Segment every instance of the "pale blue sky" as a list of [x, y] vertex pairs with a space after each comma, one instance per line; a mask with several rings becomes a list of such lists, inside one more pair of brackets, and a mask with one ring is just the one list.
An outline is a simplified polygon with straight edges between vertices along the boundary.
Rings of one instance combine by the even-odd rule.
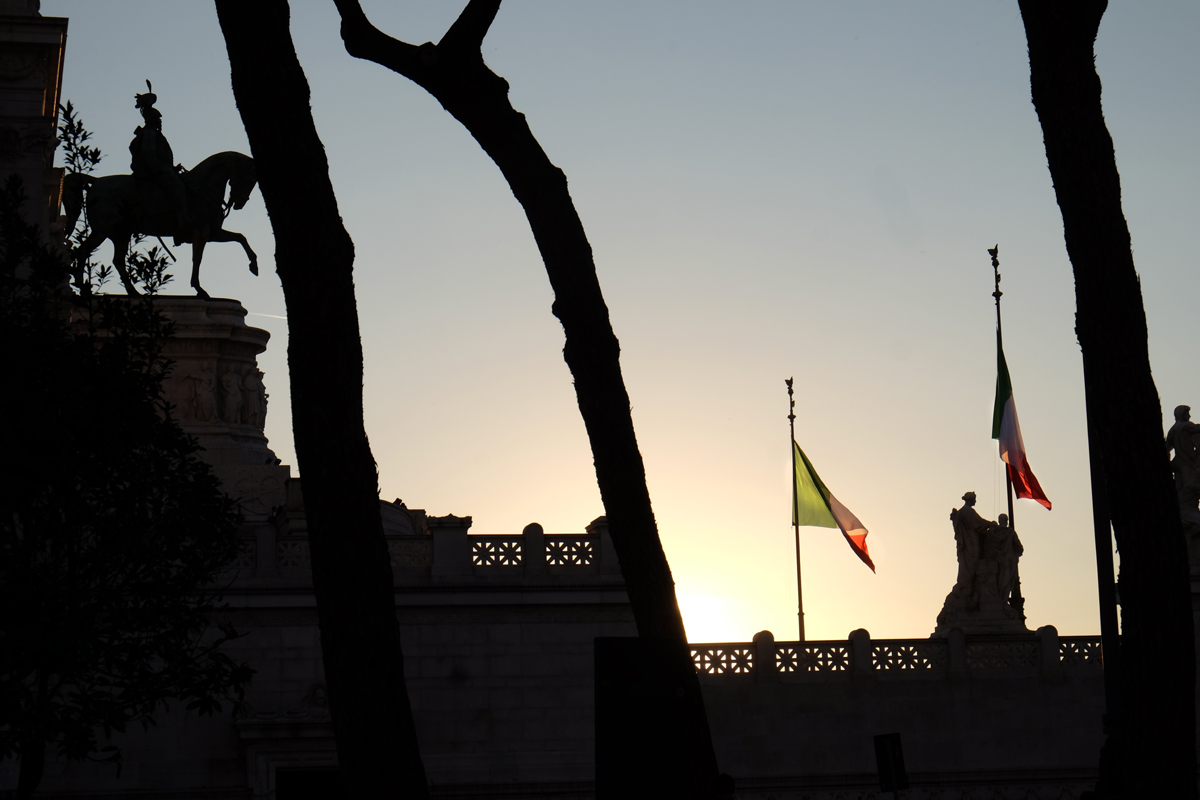
[[[989, 246], [1001, 244], [1007, 355], [1029, 457], [1055, 511], [1021, 500], [1015, 516], [1027, 552], [1021, 564], [1030, 628], [1051, 623], [1070, 635], [1098, 631], [1080, 360], [1073, 329], [1073, 281], [1028, 83], [1027, 47], [1016, 2], [563, 2], [506, 0], [485, 43], [485, 58], [512, 86], [511, 97], [553, 161], [564, 169], [593, 249], [616, 332], [657, 516], [693, 641], [746, 640], [761, 628], [795, 638], [795, 598], [784, 377], [798, 379], [797, 437], [831, 489], [868, 527], [878, 576], [861, 565], [834, 530], [802, 529], [809, 637], [837, 639], [862, 626], [878, 637], [927, 636], [956, 572], [948, 509], [974, 489], [985, 517], [1003, 511], [1003, 483], [989, 426], [996, 365]], [[514, 532], [535, 519], [552, 531], [577, 531], [602, 511], [544, 271], [523, 215], [495, 166], [437, 102], [405, 79], [343, 53], [332, 1], [293, 2], [293, 28], [343, 215], [357, 248], [356, 278], [366, 359], [366, 415], [383, 495], [435, 513], [471, 514], [478, 532]], [[1200, 165], [1195, 148], [1200, 110], [1200, 6], [1192, 2], [1113, 2], [1101, 28], [1096, 55], [1148, 314], [1153, 372], [1166, 409], [1200, 400], [1195, 358], [1200, 284], [1194, 245]], [[43, 14], [70, 17], [64, 87], [107, 155], [101, 172], [127, 172], [135, 94], [151, 78], [177, 159], [190, 166], [216, 150], [249, 150], [232, 97], [222, 39], [211, 4], [43, 0]], [[286, 327], [268, 220], [258, 194], [227, 225], [248, 235], [264, 263], [261, 277], [251, 277], [236, 245], [208, 247], [203, 282], [213, 295], [239, 298], [274, 340], [261, 362], [272, 399], [267, 432], [278, 455], [293, 465], [286, 376]], [[410, 42], [437, 40], [460, 10], [461, 1], [364, 3], [379, 27]]]

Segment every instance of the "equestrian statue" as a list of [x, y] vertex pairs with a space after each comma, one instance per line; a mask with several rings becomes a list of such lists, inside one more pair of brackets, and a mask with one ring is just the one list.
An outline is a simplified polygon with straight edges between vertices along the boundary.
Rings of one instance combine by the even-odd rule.
[[83, 291], [83, 267], [91, 253], [107, 238], [114, 247], [113, 263], [129, 295], [138, 295], [125, 263], [130, 240], [134, 234], [173, 238], [175, 244], [192, 243], [192, 267], [191, 284], [200, 298], [210, 297], [199, 283], [199, 268], [207, 242], [238, 242], [247, 254], [251, 274], [258, 275], [257, 257], [243, 234], [223, 229], [223, 223], [230, 210], [243, 208], [257, 182], [252, 158], [237, 152], [221, 152], [206, 158], [189, 171], [175, 164], [170, 145], [162, 134], [161, 113], [153, 107], [156, 99], [147, 80], [148, 93], [135, 95], [136, 105], [144, 120], [130, 145], [132, 174], [95, 178], [76, 172], [64, 178], [63, 197], [68, 232], [73, 229], [86, 202], [90, 234], [72, 254], [75, 284]]

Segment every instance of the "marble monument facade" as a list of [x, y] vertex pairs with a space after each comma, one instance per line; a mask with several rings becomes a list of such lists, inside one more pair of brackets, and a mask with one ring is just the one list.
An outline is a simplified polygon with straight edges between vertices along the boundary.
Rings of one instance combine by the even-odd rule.
[[[693, 644], [721, 768], [735, 777], [742, 798], [873, 797], [873, 734], [900, 731], [916, 793], [908, 797], [1076, 797], [1093, 777], [1103, 708], [1102, 671], [1098, 637], [1061, 637], [1050, 627], [1029, 634], [1020, 623], [1003, 635], [979, 635], [955, 625], [929, 640], [874, 640], [863, 630], [840, 642], [778, 642], [765, 630], [750, 643]], [[594, 777], [593, 639], [636, 634], [621, 574], [603, 517], [574, 534], [547, 533], [534, 523], [518, 534], [472, 535], [470, 517], [432, 516], [399, 502], [381, 502], [406, 661], [406, 677], [427, 772], [435, 797], [591, 797]], [[294, 776], [325, 776], [337, 765], [324, 684], [301, 481], [271, 451], [262, 429], [271, 403], [256, 358], [267, 346], [268, 332], [245, 325], [245, 309], [235, 301], [162, 296], [156, 300], [177, 326], [167, 354], [176, 362], [167, 390], [184, 427], [199, 439], [227, 491], [242, 505], [244, 550], [227, 575], [227, 619], [245, 634], [229, 650], [256, 670], [246, 715], [198, 718], [173, 710], [150, 732], [133, 731], [121, 737], [126, 762], [121, 774], [100, 765], [59, 763], [48, 767], [40, 793], [62, 798], [296, 798]], [[976, 582], [999, 580], [999, 570], [973, 570]], [[11, 764], [0, 769], [0, 790], [16, 776]], [[978, 521], [985, 534], [998, 524]]]

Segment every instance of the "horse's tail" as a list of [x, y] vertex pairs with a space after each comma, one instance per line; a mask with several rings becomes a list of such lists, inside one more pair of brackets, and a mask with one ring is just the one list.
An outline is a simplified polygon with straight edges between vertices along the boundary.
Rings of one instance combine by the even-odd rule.
[[94, 178], [82, 173], [69, 173], [64, 177], [63, 184], [62, 204], [66, 212], [66, 224], [63, 232], [69, 236], [74, 230], [82, 211], [84, 203], [85, 190], [92, 184]]

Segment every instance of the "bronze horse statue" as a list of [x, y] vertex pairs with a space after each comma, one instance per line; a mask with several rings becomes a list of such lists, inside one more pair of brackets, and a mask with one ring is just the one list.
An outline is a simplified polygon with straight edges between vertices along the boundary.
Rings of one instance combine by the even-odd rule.
[[[115, 175], [95, 178], [75, 172], [64, 179], [63, 201], [67, 216], [67, 231], [73, 230], [86, 200], [91, 235], [73, 252], [74, 276], [77, 287], [83, 288], [83, 266], [90, 254], [107, 238], [114, 246], [114, 264], [129, 295], [139, 295], [126, 267], [126, 257], [131, 237], [135, 234], [174, 238], [176, 244], [193, 243], [191, 285], [202, 299], [210, 297], [199, 283], [199, 269], [206, 243], [236, 241], [244, 248], [252, 275], [258, 275], [257, 257], [241, 233], [224, 230], [223, 223], [230, 210], [243, 208], [257, 182], [253, 159], [240, 153], [229, 151], [210, 156], [182, 175], [187, 192], [189, 219], [181, 222], [164, 196], [164, 189], [154, 181], [127, 175]], [[229, 188], [229, 200], [225, 199], [227, 184]]]

